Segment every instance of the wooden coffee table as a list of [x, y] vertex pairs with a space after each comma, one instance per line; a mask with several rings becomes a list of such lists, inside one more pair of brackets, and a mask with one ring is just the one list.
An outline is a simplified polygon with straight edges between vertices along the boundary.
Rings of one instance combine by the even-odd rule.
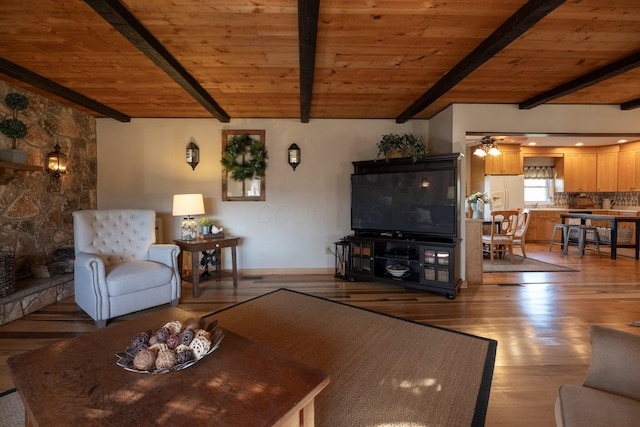
[[40, 426], [76, 425], [99, 426], [151, 425], [166, 426], [184, 425], [195, 426], [253, 426], [308, 427], [314, 425], [314, 397], [329, 384], [328, 374], [227, 330], [219, 348], [187, 369], [161, 374], [141, 374], [127, 371], [116, 365], [116, 352], [123, 351], [133, 336], [140, 331], [155, 330], [171, 320], [183, 321], [193, 316], [189, 312], [176, 308], [167, 308], [126, 322], [117, 324], [10, 358], [7, 362], [13, 379], [25, 406], [27, 425]]

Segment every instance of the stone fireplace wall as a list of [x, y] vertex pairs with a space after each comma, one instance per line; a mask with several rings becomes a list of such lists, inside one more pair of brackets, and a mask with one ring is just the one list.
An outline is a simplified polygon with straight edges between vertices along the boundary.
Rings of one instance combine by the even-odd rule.
[[[18, 279], [29, 277], [36, 266], [47, 264], [54, 251], [62, 247], [73, 245], [73, 231], [72, 212], [79, 209], [96, 208], [97, 177], [96, 173], [97, 155], [95, 118], [85, 113], [63, 105], [0, 80], [0, 120], [9, 117], [11, 112], [3, 101], [7, 93], [14, 92], [27, 96], [29, 103], [27, 110], [18, 112], [18, 116], [28, 127], [28, 135], [19, 141], [17, 149], [28, 151], [26, 164], [44, 167], [40, 172], [1, 170], [0, 191], [0, 245], [13, 247], [16, 252], [16, 275]], [[58, 180], [44, 171], [45, 156], [53, 150], [57, 142], [61, 146], [61, 152], [68, 156], [68, 173]], [[11, 148], [11, 139], [0, 133], [0, 148]]]

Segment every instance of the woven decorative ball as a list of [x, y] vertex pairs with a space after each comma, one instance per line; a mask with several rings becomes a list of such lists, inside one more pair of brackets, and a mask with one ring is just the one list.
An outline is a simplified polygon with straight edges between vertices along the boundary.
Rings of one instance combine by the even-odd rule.
[[193, 352], [196, 359], [202, 358], [209, 350], [211, 346], [211, 342], [201, 335], [200, 337], [195, 337], [189, 346]]
[[174, 353], [176, 353], [176, 354], [182, 351], [189, 350], [190, 350], [189, 346], [188, 345], [180, 344], [174, 349]]
[[119, 362], [122, 366], [131, 367], [133, 364], [134, 357], [128, 354], [125, 354], [124, 356], [120, 358]]
[[145, 349], [149, 349], [149, 346], [142, 344], [135, 347], [130, 347], [130, 351], [127, 352], [131, 354], [134, 356], [138, 354], [141, 350]]
[[181, 343], [188, 346], [196, 335], [192, 329], [187, 329], [181, 333]]
[[179, 334], [173, 334], [168, 337], [167, 336], [166, 344], [168, 348], [173, 350], [174, 349], [181, 343], [181, 338]]
[[152, 370], [155, 365], [155, 361], [156, 357], [154, 352], [149, 349], [143, 349], [136, 355], [133, 361], [133, 365], [135, 369], [142, 370]]
[[164, 343], [169, 335], [171, 335], [169, 328], [165, 327], [164, 327], [155, 332], [155, 336], [157, 340], [158, 343]]
[[164, 328], [168, 328], [170, 332], [170, 334], [176, 334], [180, 332], [182, 328], [182, 325], [180, 321], [174, 320], [169, 322], [164, 325]]
[[155, 344], [149, 347], [150, 350], [153, 351], [156, 356], [157, 356], [158, 353], [162, 351], [168, 351], [169, 349], [166, 343], [157, 343], [159, 344]]
[[131, 342], [131, 348], [136, 349], [143, 346], [148, 346], [149, 344], [149, 336], [148, 334], [144, 332], [140, 332], [135, 336], [134, 337]]
[[185, 349], [178, 352], [177, 351], [176, 360], [176, 364], [182, 364], [194, 359], [194, 355], [191, 349], [185, 346]]
[[196, 332], [195, 337], [203, 337], [210, 341], [211, 339], [211, 334], [207, 331], [204, 329], [198, 329]]
[[174, 367], [176, 363], [176, 357], [172, 351], [168, 350], [163, 350], [159, 352], [157, 357], [155, 361], [155, 365], [156, 369], [170, 369]]

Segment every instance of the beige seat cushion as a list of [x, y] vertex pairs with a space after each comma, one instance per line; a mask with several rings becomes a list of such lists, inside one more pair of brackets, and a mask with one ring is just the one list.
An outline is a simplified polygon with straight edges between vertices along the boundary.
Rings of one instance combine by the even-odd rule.
[[165, 265], [157, 262], [145, 261], [133, 261], [113, 266], [107, 267], [106, 272], [106, 278], [108, 290], [110, 296], [117, 296], [124, 295], [151, 288], [164, 285], [170, 282], [173, 273], [172, 269]]
[[571, 385], [562, 385], [559, 389], [555, 410], [557, 426], [570, 427], [613, 427], [636, 427], [640, 425], [640, 401], [583, 386]]

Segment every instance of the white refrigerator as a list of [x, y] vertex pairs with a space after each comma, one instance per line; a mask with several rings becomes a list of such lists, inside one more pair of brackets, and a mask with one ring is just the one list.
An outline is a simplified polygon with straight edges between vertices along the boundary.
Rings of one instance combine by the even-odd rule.
[[485, 175], [485, 191], [491, 200], [490, 206], [484, 208], [484, 216], [485, 220], [491, 220], [490, 212], [493, 210], [513, 209], [524, 208], [524, 175]]

